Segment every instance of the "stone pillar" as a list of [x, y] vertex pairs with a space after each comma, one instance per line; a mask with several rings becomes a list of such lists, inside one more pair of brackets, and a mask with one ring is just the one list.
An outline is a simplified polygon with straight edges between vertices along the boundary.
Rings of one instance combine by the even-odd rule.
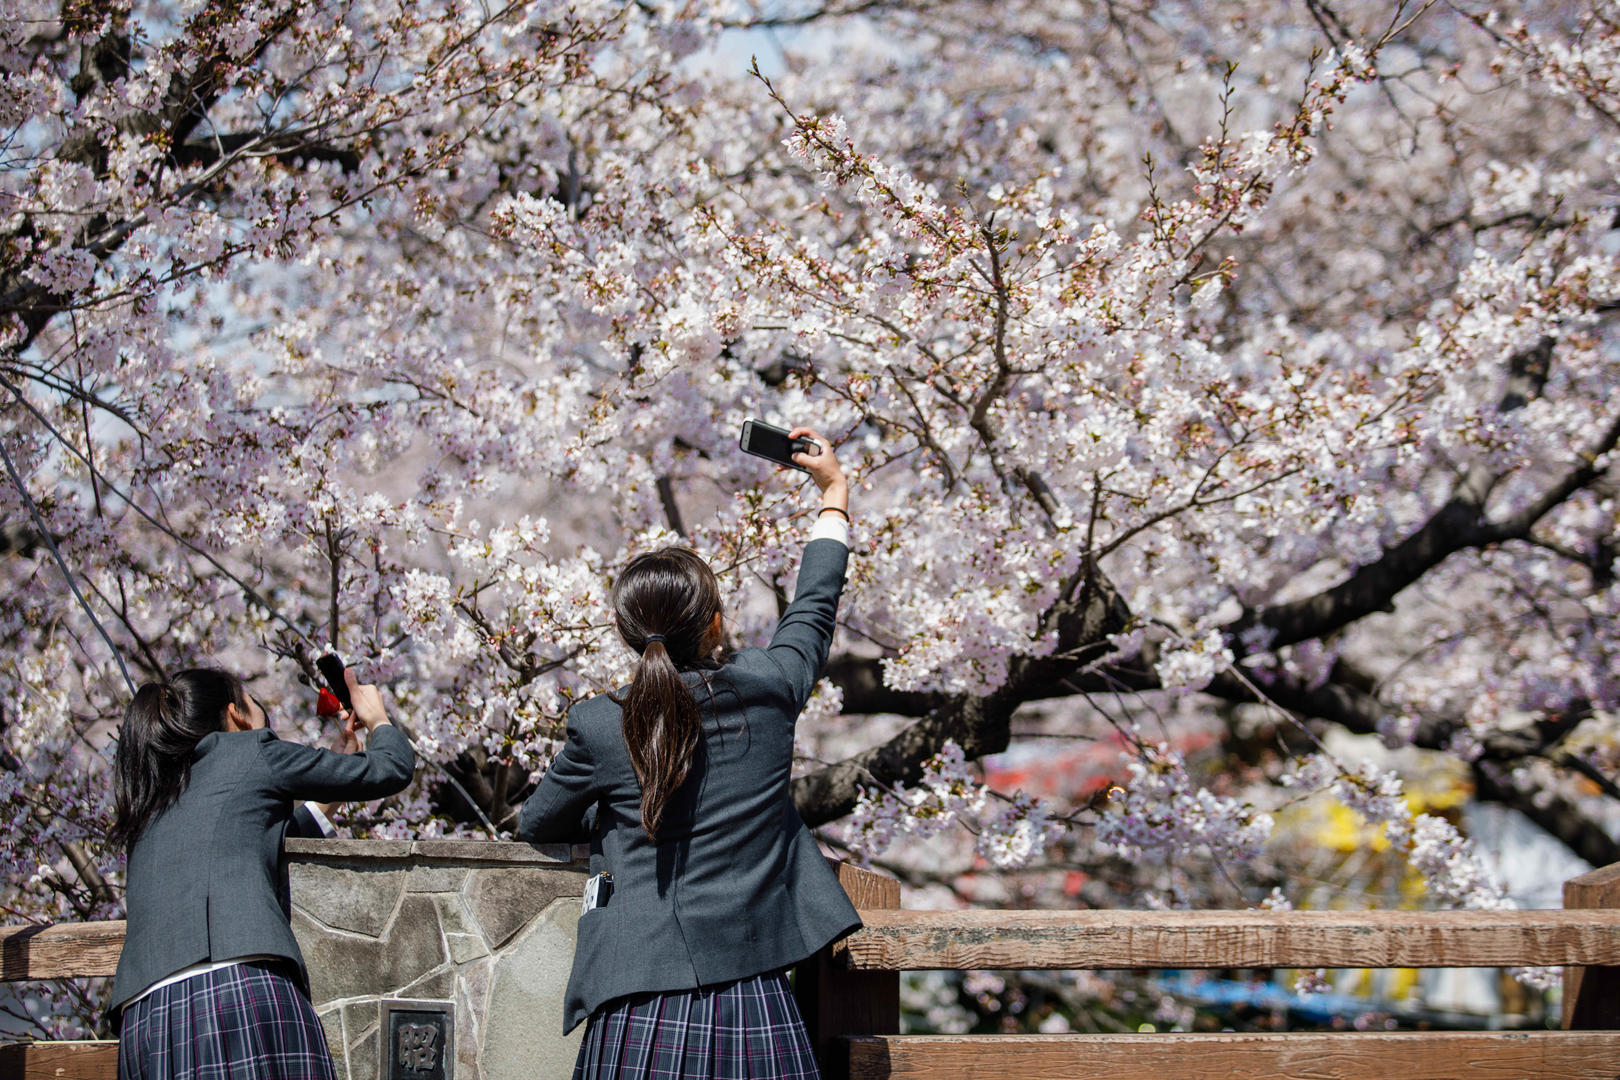
[[562, 1036], [562, 1010], [587, 864], [571, 847], [460, 840], [375, 841], [289, 839], [286, 843], [295, 933], [310, 972], [312, 1001], [325, 1026], [340, 1080], [380, 1080], [380, 1000], [409, 999], [455, 1003], [454, 1080], [566, 1079], [571, 1073], [582, 1028]]

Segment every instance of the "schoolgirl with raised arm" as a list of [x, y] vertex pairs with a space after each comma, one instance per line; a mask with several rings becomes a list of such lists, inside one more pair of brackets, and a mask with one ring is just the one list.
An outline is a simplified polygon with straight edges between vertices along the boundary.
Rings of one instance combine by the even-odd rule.
[[[111, 1007], [119, 1030], [119, 1080], [334, 1080], [334, 1067], [320, 1022], [309, 1000], [307, 974], [291, 926], [282, 842], [285, 837], [330, 835], [326, 816], [333, 802], [382, 798], [407, 787], [416, 761], [410, 742], [388, 719], [380, 692], [346, 672], [353, 704], [335, 749], [317, 749], [277, 738], [264, 711], [235, 673], [195, 667], [138, 688], [120, 730], [114, 773], [116, 816], [110, 839], [127, 847], [125, 942], [114, 979]], [[359, 751], [355, 724], [368, 731], [366, 749]]]
[[518, 835], [532, 841], [590, 840], [597, 902], [581, 916], [565, 1004], [565, 1030], [587, 1024], [573, 1075], [577, 1078], [817, 1078], [813, 1052], [788, 982], [787, 969], [860, 925], [855, 911], [790, 799], [794, 726], [827, 661], [848, 558], [848, 486], [830, 443], [806, 427], [791, 432], [817, 441], [821, 453], [794, 455], [821, 490], [821, 511], [803, 552], [795, 595], [766, 646], [720, 658], [723, 613], [715, 573], [693, 550], [673, 546], [632, 559], [613, 583], [612, 600], [619, 637], [638, 657], [630, 685], [581, 701], [568, 711], [566, 743], [520, 811]]

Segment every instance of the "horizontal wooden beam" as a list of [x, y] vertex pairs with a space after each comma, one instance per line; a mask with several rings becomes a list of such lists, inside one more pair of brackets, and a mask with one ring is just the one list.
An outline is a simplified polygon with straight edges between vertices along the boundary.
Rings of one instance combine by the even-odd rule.
[[1614, 1080], [1620, 1058], [1620, 1032], [1528, 1031], [1524, 1032], [1192, 1034], [1005, 1036], [858, 1036], [847, 1039], [850, 1080], [1081, 1080], [1092, 1077], [1120, 1080], [1384, 1080], [1394, 1077], [1452, 1080]]
[[117, 1080], [117, 1040], [107, 1041], [40, 1042], [0, 1046], [0, 1076], [13, 1080]]
[[125, 921], [86, 922], [44, 926], [0, 927], [0, 981], [111, 975], [115, 973], [125, 934]]
[[1620, 965], [1620, 924], [1613, 911], [1229, 911], [1023, 910], [895, 911], [874, 909], [860, 912], [865, 927], [835, 945], [835, 961], [857, 970], [966, 969], [1300, 968], [1473, 967], [1564, 965]]

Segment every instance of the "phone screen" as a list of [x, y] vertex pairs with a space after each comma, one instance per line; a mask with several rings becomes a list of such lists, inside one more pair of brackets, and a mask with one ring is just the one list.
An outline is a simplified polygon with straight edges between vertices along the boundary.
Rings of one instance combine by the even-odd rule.
[[792, 461], [794, 442], [787, 431], [756, 420], [746, 420], [743, 426], [740, 448], [746, 452], [768, 459], [782, 465], [804, 471], [803, 467]]

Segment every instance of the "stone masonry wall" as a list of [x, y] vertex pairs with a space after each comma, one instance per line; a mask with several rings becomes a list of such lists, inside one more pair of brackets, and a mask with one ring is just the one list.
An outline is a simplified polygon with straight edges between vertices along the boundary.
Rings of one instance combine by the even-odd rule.
[[450, 840], [388, 841], [288, 840], [286, 844], [293, 909], [292, 926], [310, 971], [312, 1001], [325, 1026], [340, 1080], [381, 1080], [380, 1000], [401, 998], [455, 1003], [454, 1080], [545, 1080], [570, 1077], [582, 1029], [563, 1037], [562, 1008], [587, 865], [570, 847]]

